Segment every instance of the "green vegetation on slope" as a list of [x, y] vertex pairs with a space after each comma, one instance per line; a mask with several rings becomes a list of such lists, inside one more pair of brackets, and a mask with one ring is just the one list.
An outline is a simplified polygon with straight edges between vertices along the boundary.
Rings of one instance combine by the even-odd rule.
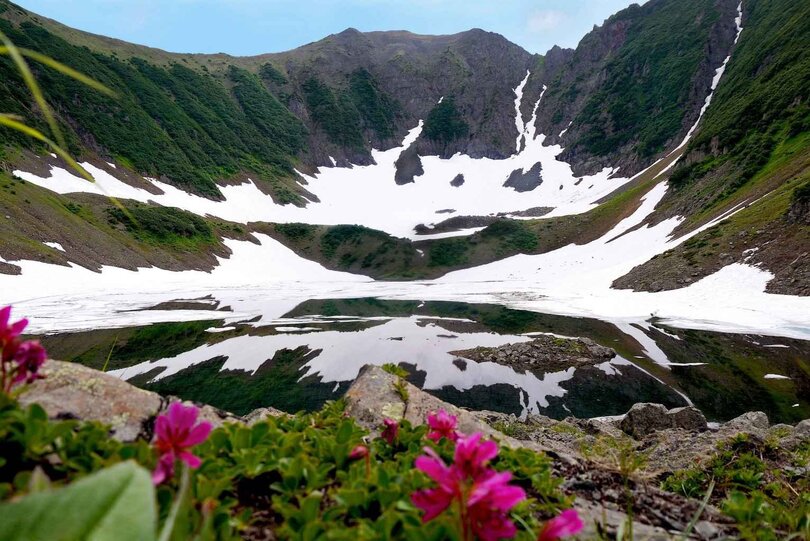
[[360, 114], [348, 95], [342, 92], [335, 92], [323, 82], [312, 76], [301, 85], [306, 102], [307, 108], [313, 120], [327, 135], [332, 143], [358, 149], [363, 147], [363, 139], [361, 125]]
[[[222, 81], [202, 71], [196, 71], [177, 63], [159, 67], [140, 59], [123, 60], [73, 45], [28, 20], [18, 26], [0, 18], [0, 28], [19, 46], [36, 50], [93, 77], [117, 92], [117, 98], [107, 97], [74, 80], [48, 69], [34, 69], [48, 100], [53, 104], [69, 137], [70, 150], [79, 157], [92, 149], [131, 166], [136, 172], [152, 177], [163, 178], [187, 190], [209, 197], [219, 197], [216, 180], [231, 177], [242, 171], [252, 172], [259, 180], [267, 182], [282, 203], [295, 201], [299, 198], [291, 192], [294, 155], [303, 149], [305, 130], [301, 122], [248, 73], [235, 69], [228, 72], [234, 86], [234, 95]], [[32, 118], [29, 98], [14, 67], [4, 56], [0, 61], [0, 109]], [[27, 148], [36, 148], [33, 143], [3, 131], [3, 141]]]
[[446, 143], [465, 136], [469, 133], [469, 126], [458, 109], [453, 96], [447, 96], [438, 104], [432, 109], [425, 120], [423, 133], [428, 139], [442, 143]]
[[216, 242], [216, 238], [210, 225], [202, 218], [189, 212], [177, 208], [134, 204], [123, 209], [118, 207], [109, 208], [108, 213], [110, 222], [121, 224], [138, 239], [145, 242], [150, 242], [160, 245], [169, 245], [182, 246], [192, 249], [200, 249], [203, 245]]
[[[746, 4], [745, 28], [720, 85], [696, 135], [689, 145], [686, 155], [698, 157], [681, 164], [673, 173], [671, 181], [678, 197], [684, 199], [700, 193], [699, 210], [714, 210], [725, 204], [741, 189], [749, 184], [767, 180], [767, 175], [758, 175], [772, 160], [780, 157], [776, 153], [785, 142], [810, 133], [810, 107], [806, 90], [810, 87], [810, 52], [807, 47], [810, 30], [810, 4], [789, 0], [766, 0]], [[804, 148], [810, 147], [810, 142], [804, 137]]]
[[[787, 539], [802, 539], [810, 537], [810, 477], [804, 473], [810, 464], [810, 442], [806, 442], [791, 452], [781, 449], [776, 442], [756, 440], [753, 436], [740, 435], [720, 444], [716, 453], [703, 463], [691, 469], [676, 472], [666, 478], [663, 483], [664, 489], [690, 497], [701, 498], [706, 497], [736, 521], [744, 539], [768, 540]], [[713, 483], [713, 492], [708, 493], [709, 486]]]
[[[569, 101], [586, 92], [587, 101], [574, 122], [585, 127], [576, 145], [597, 156], [609, 156], [627, 144], [632, 144], [632, 151], [643, 159], [662, 151], [666, 143], [684, 128], [684, 118], [690, 98], [694, 76], [706, 58], [710, 33], [721, 16], [716, 3], [703, 0], [679, 0], [664, 2], [650, 2], [643, 6], [633, 5], [608, 19], [604, 27], [616, 27], [614, 34], [604, 39], [624, 41], [600, 73], [598, 86], [595, 92], [585, 86], [585, 80], [578, 80], [569, 88], [551, 87], [550, 92], [567, 96]], [[588, 49], [590, 40], [598, 39], [595, 33], [586, 37], [578, 49]]]

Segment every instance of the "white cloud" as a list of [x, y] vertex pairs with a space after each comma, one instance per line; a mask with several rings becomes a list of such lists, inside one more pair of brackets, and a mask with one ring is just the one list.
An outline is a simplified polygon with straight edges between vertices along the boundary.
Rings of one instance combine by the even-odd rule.
[[543, 10], [541, 11], [536, 11], [530, 14], [527, 23], [528, 29], [531, 31], [543, 31], [555, 29], [562, 23], [565, 18], [565, 14], [559, 11], [553, 10]]

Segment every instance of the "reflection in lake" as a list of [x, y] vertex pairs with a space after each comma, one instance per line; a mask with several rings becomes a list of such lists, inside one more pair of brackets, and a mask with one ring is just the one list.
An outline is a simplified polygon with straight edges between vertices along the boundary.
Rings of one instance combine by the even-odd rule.
[[[445, 400], [464, 407], [520, 414], [531, 412], [561, 418], [569, 415], [588, 417], [622, 414], [636, 402], [657, 402], [672, 407], [694, 403], [712, 420], [724, 421], [748, 410], [764, 410], [774, 422], [788, 422], [810, 417], [810, 343], [801, 340], [664, 328], [651, 321], [642, 325], [526, 312], [497, 306], [444, 302], [382, 301], [374, 298], [306, 301], [278, 319], [259, 313], [243, 321], [234, 321], [221, 311], [212, 311], [209, 321], [153, 324], [149, 326], [54, 335], [43, 340], [53, 356], [100, 368], [108, 362], [107, 371], [141, 386], [160, 392], [211, 404], [238, 414], [269, 405], [287, 411], [315, 408], [343, 394], [364, 364], [396, 363], [408, 369], [410, 381]], [[533, 332], [588, 338], [616, 350], [617, 355], [605, 363], [556, 371], [520, 371], [501, 364], [462, 359], [450, 352], [482, 346], [492, 347], [531, 340]], [[158, 307], [162, 310], [183, 310], [189, 307], [179, 302]]]

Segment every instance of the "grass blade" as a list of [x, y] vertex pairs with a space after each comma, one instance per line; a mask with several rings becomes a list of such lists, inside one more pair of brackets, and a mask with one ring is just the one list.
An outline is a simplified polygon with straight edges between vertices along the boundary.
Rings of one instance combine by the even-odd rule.
[[15, 116], [11, 115], [0, 114], [0, 125], [20, 132], [46, 144], [73, 169], [79, 173], [82, 177], [91, 182], [95, 182], [91, 174], [88, 172], [71, 157], [69, 153], [56, 143], [37, 130], [22, 123]]
[[[22, 56], [29, 58], [45, 65], [94, 89], [111, 97], [116, 97], [116, 92], [103, 84], [47, 56], [32, 50], [21, 48], [17, 48]], [[8, 46], [0, 46], [0, 54], [5, 55], [11, 54]]]
[[5, 45], [7, 49], [7, 53], [16, 65], [25, 83], [42, 113], [59, 147], [62, 148], [66, 146], [64, 139], [50, 107], [47, 103], [41, 90], [36, 80], [27, 63], [19, 50], [4, 33], [0, 30], [0, 39]]

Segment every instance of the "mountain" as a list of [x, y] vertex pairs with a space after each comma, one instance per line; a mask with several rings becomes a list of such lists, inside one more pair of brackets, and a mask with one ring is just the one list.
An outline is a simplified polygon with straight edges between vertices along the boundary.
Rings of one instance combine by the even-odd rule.
[[[210, 269], [231, 251], [226, 239], [255, 241], [255, 233], [266, 233], [300, 255], [329, 267], [386, 279], [428, 278], [521, 254], [543, 254], [567, 245], [593, 243], [635, 212], [658, 184], [669, 178], [669, 189], [637, 228], [673, 223], [674, 233], [685, 239], [615, 280], [614, 287], [654, 290], [679, 288], [735, 262], [755, 263], [776, 275], [769, 287], [783, 293], [810, 295], [808, 212], [808, 113], [810, 5], [788, 0], [655, 0], [620, 11], [585, 36], [574, 50], [554, 47], [544, 55], [531, 54], [497, 34], [476, 29], [450, 36], [421, 36], [402, 31], [363, 33], [350, 29], [288, 52], [248, 57], [176, 54], [77, 31], [0, 0], [0, 29], [19, 45], [45, 53], [103, 82], [118, 94], [111, 99], [38, 65], [34, 70], [68, 137], [70, 150], [106, 180], [95, 195], [48, 189], [47, 176], [65, 166], [28, 138], [3, 130], [0, 161], [6, 173], [0, 203], [8, 222], [0, 221], [0, 272], [19, 273], [18, 260], [101, 266]], [[39, 118], [10, 61], [0, 58], [0, 111]], [[121, 212], [104, 194], [118, 195], [128, 212]], [[263, 193], [272, 198], [268, 212], [257, 210]], [[42, 247], [47, 240], [69, 249]], [[461, 229], [471, 234], [446, 239]]]

